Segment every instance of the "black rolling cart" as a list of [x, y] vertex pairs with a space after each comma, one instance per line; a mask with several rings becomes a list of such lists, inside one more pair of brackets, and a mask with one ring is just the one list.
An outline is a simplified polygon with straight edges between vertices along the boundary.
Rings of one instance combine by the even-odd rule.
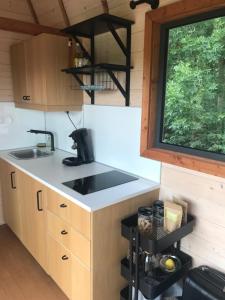
[[[162, 227], [155, 230], [151, 237], [147, 237], [139, 233], [137, 224], [139, 215], [135, 214], [121, 221], [121, 235], [129, 241], [129, 256], [121, 260], [121, 274], [128, 282], [128, 286], [120, 291], [120, 300], [138, 300], [139, 290], [145, 298], [152, 300], [162, 294], [174, 284], [185, 276], [192, 265], [192, 258], [187, 254], [180, 250], [181, 239], [192, 232], [195, 224], [194, 216], [188, 215], [187, 223], [180, 228], [170, 233], [166, 233]], [[169, 253], [178, 257], [181, 263], [180, 267], [174, 273], [165, 273], [158, 267], [154, 272], [154, 274], [146, 275], [141, 257], [144, 250], [154, 255], [160, 253], [165, 254]]]

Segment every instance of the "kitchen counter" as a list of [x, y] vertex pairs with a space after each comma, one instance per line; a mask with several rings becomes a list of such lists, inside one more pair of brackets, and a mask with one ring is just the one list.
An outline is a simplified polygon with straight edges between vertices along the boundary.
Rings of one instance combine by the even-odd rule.
[[58, 149], [50, 156], [41, 158], [25, 160], [19, 160], [12, 157], [8, 154], [13, 150], [0, 151], [0, 158], [6, 161], [25, 173], [29, 175], [40, 182], [88, 211], [95, 211], [103, 208], [151, 191], [159, 188], [159, 183], [141, 178], [135, 175], [133, 176], [138, 177], [138, 180], [130, 182], [117, 186], [86, 195], [83, 195], [63, 185], [62, 183], [68, 181], [94, 175], [110, 171], [116, 169], [96, 162], [74, 167], [69, 167], [62, 164], [62, 161], [65, 157], [74, 156], [70, 153]]

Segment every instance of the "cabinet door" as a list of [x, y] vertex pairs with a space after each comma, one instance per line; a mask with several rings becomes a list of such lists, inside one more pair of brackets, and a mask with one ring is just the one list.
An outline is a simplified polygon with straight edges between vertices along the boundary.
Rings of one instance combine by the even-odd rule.
[[39, 36], [39, 43], [43, 44], [42, 53], [42, 60], [45, 67], [45, 74], [47, 81], [46, 90], [47, 100], [47, 104], [49, 107], [53, 106], [57, 106], [57, 107], [70, 105], [75, 106], [81, 107], [83, 103], [83, 93], [80, 88], [76, 80], [71, 75], [61, 71], [63, 69], [68, 68], [69, 57], [68, 38], [61, 36], [52, 35], [48, 34], [43, 34]]
[[21, 205], [20, 200], [18, 197], [18, 172], [16, 168], [7, 163], [1, 160], [0, 165], [1, 183], [3, 202], [4, 217], [7, 224], [18, 237], [21, 238]]
[[91, 273], [77, 258], [73, 256], [72, 259], [72, 300], [82, 299], [83, 300], [90, 300], [91, 298]]
[[15, 102], [20, 104], [25, 103], [27, 103], [27, 100], [24, 100], [26, 96], [28, 96], [27, 76], [26, 71], [26, 70], [25, 48], [25, 47], [23, 42], [11, 46], [11, 58], [12, 72], [13, 80], [14, 100]]
[[22, 172], [20, 172], [18, 179], [19, 185], [20, 187], [19, 194], [22, 204], [22, 230], [23, 234], [22, 237], [22, 241], [26, 247], [42, 267], [46, 270], [46, 226], [46, 218], [45, 187], [40, 183]]
[[46, 104], [46, 98], [44, 94], [44, 87], [46, 83], [45, 80], [44, 68], [43, 63], [42, 56], [43, 50], [44, 52], [43, 46], [40, 42], [40, 40], [39, 36], [37, 36], [30, 39], [29, 40], [22, 42], [24, 43], [25, 53], [26, 65], [27, 87], [27, 92], [29, 97], [29, 101], [27, 101], [28, 104], [35, 105], [39, 105]]
[[[71, 299], [71, 264], [72, 264], [70, 252], [63, 246], [55, 240], [50, 236], [48, 236], [48, 272], [49, 274], [69, 298]], [[86, 300], [81, 298], [77, 298], [77, 300], [79, 299]]]

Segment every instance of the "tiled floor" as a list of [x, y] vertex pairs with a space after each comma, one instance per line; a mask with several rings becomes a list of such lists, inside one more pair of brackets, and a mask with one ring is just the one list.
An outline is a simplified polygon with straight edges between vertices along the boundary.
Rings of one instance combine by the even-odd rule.
[[0, 300], [69, 300], [61, 291], [54, 282], [42, 269], [21, 243], [7, 226], [5, 225], [0, 226]]

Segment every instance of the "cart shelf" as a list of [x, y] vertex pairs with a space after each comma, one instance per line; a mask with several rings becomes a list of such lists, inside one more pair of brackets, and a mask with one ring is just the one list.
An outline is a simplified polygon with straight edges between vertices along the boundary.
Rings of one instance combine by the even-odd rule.
[[[164, 273], [160, 268], [156, 268], [152, 276], [146, 276], [143, 271], [144, 270], [139, 269], [139, 289], [146, 299], [154, 299], [164, 292], [170, 287], [186, 275], [188, 271], [192, 265], [192, 258], [187, 254], [181, 251], [174, 248], [172, 254], [180, 258], [182, 267], [173, 273]], [[125, 257], [121, 262], [121, 275], [129, 281], [130, 279], [129, 260]], [[127, 288], [121, 291], [121, 299], [128, 300], [129, 289]], [[136, 279], [135, 278], [135, 271], [132, 276], [132, 280]], [[166, 255], [166, 252], [162, 253]], [[171, 254], [171, 250], [169, 253]]]
[[[163, 226], [159, 227], [153, 228], [153, 232], [151, 236], [144, 235], [140, 235], [140, 239], [139, 243], [143, 251], [147, 251], [154, 254], [161, 252], [173, 245], [174, 243], [180, 241], [184, 237], [192, 232], [195, 224], [195, 219], [192, 215], [188, 215], [187, 224], [182, 225], [182, 227], [170, 233], [168, 233], [163, 230]], [[123, 237], [129, 240], [132, 238], [133, 232], [137, 231], [137, 227], [138, 215], [136, 214], [127, 218], [122, 221], [122, 229], [121, 229]]]

